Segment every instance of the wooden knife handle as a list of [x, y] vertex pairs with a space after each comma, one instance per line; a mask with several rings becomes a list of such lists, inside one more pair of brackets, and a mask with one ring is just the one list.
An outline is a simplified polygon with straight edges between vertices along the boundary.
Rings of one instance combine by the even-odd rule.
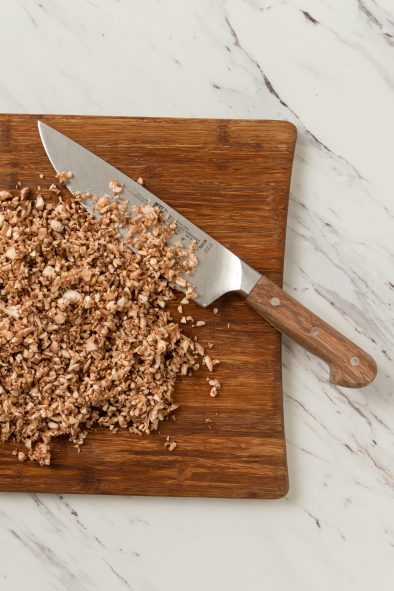
[[376, 363], [369, 355], [286, 293], [279, 287], [267, 278], [263, 276], [247, 297], [248, 304], [276, 328], [296, 342], [326, 362], [330, 368], [330, 382], [340, 386], [357, 388], [365, 386], [375, 378], [377, 371]]

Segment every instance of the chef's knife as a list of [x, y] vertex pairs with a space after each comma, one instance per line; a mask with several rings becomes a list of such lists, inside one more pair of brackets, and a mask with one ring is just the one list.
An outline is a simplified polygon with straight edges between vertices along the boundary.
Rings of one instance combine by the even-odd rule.
[[[192, 240], [196, 240], [199, 264], [192, 278], [197, 293], [196, 302], [205, 308], [226, 292], [237, 291], [245, 298], [248, 304], [277, 329], [328, 363], [330, 370], [330, 380], [334, 384], [346, 387], [363, 387], [373, 380], [377, 371], [375, 362], [369, 355], [286, 293], [268, 278], [251, 267], [222, 245], [145, 188], [94, 154], [43, 122], [38, 122], [39, 133], [46, 152], [56, 172], [72, 171], [73, 175], [66, 186], [73, 193], [88, 193], [101, 196], [107, 193], [110, 180], [115, 179], [124, 185], [122, 196], [128, 200], [130, 209], [135, 205], [150, 204], [159, 208], [165, 216], [174, 219], [177, 225], [177, 240], [182, 239], [185, 245]], [[90, 198], [81, 203], [92, 215], [98, 215]]]

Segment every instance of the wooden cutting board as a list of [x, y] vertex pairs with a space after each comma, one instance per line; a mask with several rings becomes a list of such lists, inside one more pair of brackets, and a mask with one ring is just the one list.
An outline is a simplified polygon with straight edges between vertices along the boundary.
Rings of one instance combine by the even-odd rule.
[[[210, 398], [206, 369], [180, 382], [176, 389], [176, 399], [181, 405], [174, 420], [167, 421], [157, 434], [139, 437], [123, 431], [113, 435], [103, 429], [90, 434], [79, 452], [66, 440], [60, 439], [53, 444], [53, 459], [50, 468], [32, 463], [19, 464], [11, 453], [14, 444], [0, 444], [0, 491], [232, 497], [279, 498], [288, 490], [282, 402], [280, 335], [254, 312], [235, 294], [222, 297], [217, 303], [219, 314], [195, 307], [191, 313], [195, 318], [207, 320], [206, 326], [198, 329], [201, 343], [214, 342], [213, 353], [222, 361], [214, 372], [223, 384], [218, 398]], [[286, 122], [268, 121], [55, 116], [38, 117], [88, 148], [133, 178], [143, 177], [148, 188], [270, 278], [281, 284], [284, 250], [288, 195], [296, 133], [295, 127]], [[30, 186], [52, 182], [54, 174], [40, 141], [36, 127], [37, 115], [0, 115], [0, 189], [14, 188], [17, 181]], [[177, 448], [171, 453], [163, 447], [167, 434], [177, 442]], [[45, 173], [45, 181], [40, 180], [39, 173]]]

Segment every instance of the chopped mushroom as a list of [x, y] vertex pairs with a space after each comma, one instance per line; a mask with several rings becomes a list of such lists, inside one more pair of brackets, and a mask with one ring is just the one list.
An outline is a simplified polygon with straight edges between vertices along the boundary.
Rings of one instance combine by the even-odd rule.
[[208, 355], [205, 355], [203, 359], [204, 363], [210, 372], [214, 371], [213, 370], [213, 363], [211, 359]]
[[72, 172], [70, 171], [66, 172], [62, 171], [56, 175], [56, 177], [61, 185], [67, 184], [67, 183], [73, 176]]
[[[194, 295], [194, 288], [183, 275], [186, 269], [193, 269], [195, 244], [188, 248], [168, 240], [176, 233], [176, 223], [166, 221], [158, 210], [149, 205], [137, 207], [132, 217], [127, 213], [122, 198], [92, 197], [101, 215], [97, 218], [89, 214], [79, 203], [79, 198], [62, 200], [63, 184], [73, 176], [70, 172], [58, 175], [60, 189], [53, 185], [28, 199], [28, 191], [14, 198], [8, 191], [0, 191], [0, 214], [2, 229], [0, 243], [0, 280], [3, 287], [0, 314], [0, 432], [2, 440], [24, 445], [25, 450], [17, 453], [19, 461], [30, 459], [46, 465], [50, 463], [52, 438], [64, 434], [79, 448], [91, 428], [104, 427], [114, 432], [121, 428], [139, 434], [153, 432], [177, 407], [173, 395], [176, 379], [198, 369], [202, 359], [211, 372], [214, 364], [200, 343], [182, 333], [182, 323], [175, 323], [166, 304], [176, 296], [171, 286], [176, 280], [187, 292], [180, 305], [187, 304]], [[119, 227], [127, 228], [127, 238], [122, 243], [119, 239]], [[172, 441], [166, 446], [171, 452], [177, 444]], [[12, 198], [13, 208], [6, 206]]]
[[169, 452], [173, 451], [177, 446], [177, 443], [174, 441], [169, 439], [171, 438], [168, 436], [165, 441], [164, 446]]
[[111, 191], [115, 194], [118, 194], [122, 192], [123, 188], [123, 184], [116, 180], [111, 180], [109, 184], [109, 187]]

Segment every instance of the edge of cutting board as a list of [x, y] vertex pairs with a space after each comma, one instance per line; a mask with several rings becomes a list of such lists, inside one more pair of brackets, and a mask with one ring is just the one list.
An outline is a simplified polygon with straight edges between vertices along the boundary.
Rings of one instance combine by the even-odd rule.
[[[198, 465], [192, 455], [178, 461], [175, 453], [162, 452], [162, 442], [172, 421], [164, 425], [161, 435], [155, 434], [144, 440], [144, 451], [156, 459], [159, 467], [174, 471], [171, 483], [162, 485], [159, 481], [144, 488], [144, 481], [113, 484], [103, 474], [102, 478], [89, 462], [89, 454], [96, 454], [103, 445], [116, 446], [121, 460], [118, 469], [127, 469], [127, 458], [121, 457], [121, 452], [129, 453], [132, 463], [139, 459], [144, 462], [144, 456], [127, 449], [125, 434], [119, 433], [115, 438], [102, 431], [90, 434], [79, 456], [68, 441], [60, 440], [55, 444], [54, 467], [49, 468], [16, 463], [10, 452], [12, 445], [0, 445], [0, 491], [117, 494], [128, 494], [152, 496], [191, 496], [277, 499], [285, 496], [289, 488], [283, 421], [282, 364], [282, 353], [280, 345], [278, 355], [271, 362], [279, 365], [280, 369], [278, 376], [280, 395], [276, 408], [280, 415], [283, 437], [281, 457], [281, 482], [263, 489], [257, 484], [242, 484], [234, 474], [234, 484], [223, 487], [213, 484], [211, 489], [204, 484], [199, 485], [196, 481], [185, 484], [190, 462]], [[109, 161], [112, 157], [112, 148], [116, 159], [112, 163], [120, 168], [119, 162], [126, 162], [122, 169], [131, 176], [134, 171], [125, 158], [124, 151], [128, 144], [110, 147], [97, 133], [94, 125], [115, 123], [117, 129], [128, 122], [136, 127], [145, 123], [153, 127], [162, 125], [165, 129], [164, 134], [179, 133], [181, 137], [179, 145], [180, 156], [187, 158], [194, 147], [198, 152], [198, 144], [188, 127], [199, 126], [206, 132], [205, 141], [209, 141], [210, 134], [219, 152], [225, 148], [232, 154], [232, 142], [238, 141], [234, 134], [239, 133], [239, 156], [256, 159], [259, 154], [258, 138], [260, 127], [282, 129], [286, 137], [283, 148], [286, 152], [287, 170], [285, 183], [282, 188], [280, 220], [278, 215], [278, 221], [282, 243], [278, 246], [280, 254], [266, 270], [266, 275], [282, 285], [288, 201], [292, 167], [297, 131], [292, 122], [272, 120], [151, 117], [58, 115], [36, 115], [0, 114], [0, 150], [7, 145], [8, 137], [17, 139], [18, 128], [26, 131], [27, 162], [18, 154], [12, 155], [12, 144], [8, 145], [10, 154], [0, 153], [0, 184], [4, 182], [3, 168], [10, 185], [17, 177], [17, 171], [25, 166], [23, 182], [39, 183], [33, 162], [37, 159], [40, 169], [49, 179], [51, 168], [43, 152], [39, 152], [32, 126], [39, 119], [53, 125], [82, 143], [84, 123], [88, 123], [90, 141], [84, 145], [92, 150], [98, 141], [96, 153]], [[150, 161], [144, 162], [142, 157], [142, 165], [148, 170], [153, 170], [147, 176], [155, 186], [163, 184], [169, 193], [167, 180], [161, 175], [157, 180]], [[162, 145], [153, 138], [153, 142], [146, 144], [146, 158], [153, 152], [162, 150]], [[281, 337], [272, 328], [264, 325], [265, 334], [277, 344]], [[183, 203], [177, 205], [178, 196], [176, 191], [167, 199], [187, 216]], [[157, 193], [166, 200], [166, 193], [148, 184], [148, 188]], [[235, 165], [235, 171], [241, 184], [244, 173]], [[240, 306], [230, 295], [228, 309], [233, 305]], [[257, 256], [256, 247], [250, 256]], [[202, 436], [196, 431], [196, 441]], [[29, 137], [35, 146], [28, 145]], [[231, 193], [227, 190], [227, 197], [231, 200]], [[182, 160], [179, 170], [185, 165]], [[184, 453], [179, 445], [179, 454]], [[113, 141], [115, 137], [109, 137], [109, 142]], [[256, 207], [262, 204], [256, 200]], [[184, 451], [188, 444], [185, 439]], [[222, 191], [226, 198], [226, 188]], [[251, 465], [251, 475], [255, 468]], [[215, 234], [209, 227], [208, 232]]]

